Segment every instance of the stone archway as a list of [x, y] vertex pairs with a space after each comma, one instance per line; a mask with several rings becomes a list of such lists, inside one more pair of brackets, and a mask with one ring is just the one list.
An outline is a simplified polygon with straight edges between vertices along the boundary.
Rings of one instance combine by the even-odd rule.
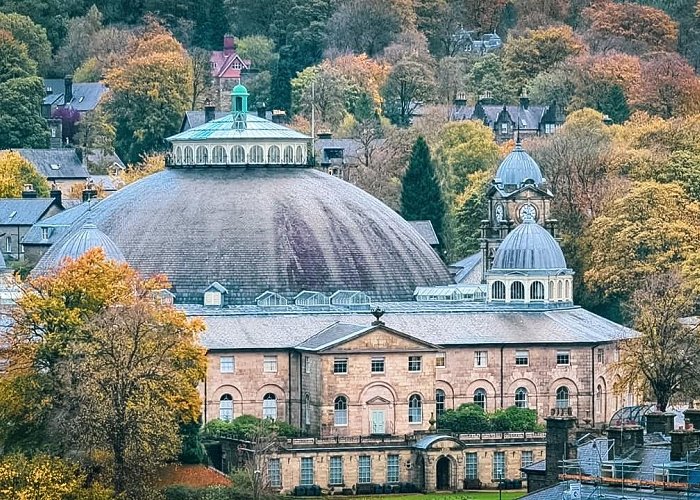
[[451, 471], [451, 462], [449, 458], [445, 456], [438, 458], [436, 465], [436, 490], [452, 490]]

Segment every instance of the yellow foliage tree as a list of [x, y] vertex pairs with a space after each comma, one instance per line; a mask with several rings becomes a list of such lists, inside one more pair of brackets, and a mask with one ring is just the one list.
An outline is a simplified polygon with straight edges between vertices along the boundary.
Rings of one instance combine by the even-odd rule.
[[145, 177], [161, 171], [165, 169], [165, 158], [163, 154], [146, 154], [142, 157], [140, 162], [135, 164], [130, 164], [126, 170], [121, 174], [120, 178], [125, 184], [129, 184]]
[[14, 151], [0, 152], [0, 198], [16, 198], [20, 197], [25, 184], [31, 184], [37, 192], [38, 196], [49, 196], [49, 187], [45, 178], [37, 172], [33, 165], [25, 159], [18, 153]]

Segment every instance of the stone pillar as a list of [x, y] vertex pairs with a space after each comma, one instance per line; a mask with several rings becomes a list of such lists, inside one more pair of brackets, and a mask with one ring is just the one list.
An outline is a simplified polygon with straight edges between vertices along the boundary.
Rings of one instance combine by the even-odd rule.
[[698, 449], [700, 441], [700, 431], [677, 430], [679, 431], [670, 431], [671, 441], [671, 453], [670, 458], [672, 461], [685, 460], [688, 453], [692, 453]]
[[658, 432], [667, 435], [674, 429], [674, 424], [675, 414], [671, 413], [657, 412], [651, 412], [646, 414], [646, 427], [647, 433], [651, 433]]
[[576, 443], [577, 421], [570, 408], [558, 408], [552, 409], [552, 414], [545, 418], [547, 435], [546, 440], [546, 464], [545, 485], [548, 486], [554, 485], [559, 483], [559, 475], [562, 471], [561, 464], [562, 460], [567, 460], [576, 458]]
[[630, 425], [626, 426], [612, 426], [607, 429], [608, 438], [614, 440], [614, 457], [625, 457], [628, 455], [637, 447], [643, 446], [644, 442], [644, 427], [637, 425]]

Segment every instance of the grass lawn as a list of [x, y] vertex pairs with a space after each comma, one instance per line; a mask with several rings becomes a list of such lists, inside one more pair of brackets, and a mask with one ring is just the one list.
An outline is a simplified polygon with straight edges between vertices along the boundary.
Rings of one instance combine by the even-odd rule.
[[[351, 498], [367, 500], [382, 498], [393, 500], [499, 500], [499, 492], [496, 490], [465, 491], [453, 493], [440, 493], [422, 494], [400, 495], [383, 495], [363, 496], [351, 497]], [[501, 500], [515, 500], [525, 495], [526, 491], [522, 490], [514, 491], [502, 491]]]

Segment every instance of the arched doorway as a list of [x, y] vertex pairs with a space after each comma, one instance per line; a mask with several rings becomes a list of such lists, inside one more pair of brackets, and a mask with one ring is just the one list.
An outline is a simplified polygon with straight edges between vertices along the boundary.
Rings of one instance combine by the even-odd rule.
[[450, 461], [448, 457], [442, 456], [444, 457], [439, 458], [436, 465], [436, 490], [451, 490], [450, 471], [451, 465]]

